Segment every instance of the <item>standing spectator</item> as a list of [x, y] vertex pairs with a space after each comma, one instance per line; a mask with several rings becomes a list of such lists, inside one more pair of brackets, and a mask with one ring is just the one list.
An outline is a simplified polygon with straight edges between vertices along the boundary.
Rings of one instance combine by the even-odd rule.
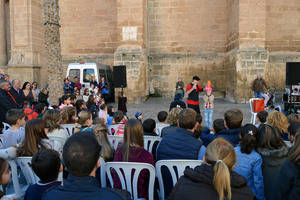
[[297, 132], [295, 139], [295, 144], [294, 146], [289, 153], [288, 158], [283, 164], [280, 170], [275, 182], [273, 182], [274, 186], [273, 189], [273, 193], [272, 200], [281, 200], [285, 199], [292, 200], [297, 200], [299, 199], [300, 191], [300, 184], [299, 186], [300, 180], [300, 131]]
[[87, 88], [85, 88], [84, 91], [83, 96], [83, 100], [87, 103], [88, 100], [90, 95], [89, 93], [89, 89]]
[[179, 95], [179, 100], [181, 101], [183, 99], [184, 95], [184, 82], [183, 82], [181, 77], [178, 77], [178, 82], [176, 82], [176, 85], [175, 96], [178, 95]]
[[239, 145], [235, 149], [237, 160], [235, 166], [234, 171], [244, 177], [248, 180], [247, 184], [250, 186], [257, 200], [265, 200], [264, 193], [264, 185], [262, 173], [262, 160], [261, 156], [257, 153], [255, 149], [257, 145], [257, 140], [256, 138], [258, 133], [258, 129], [252, 124], [247, 124], [242, 128], [241, 135], [241, 141]]
[[97, 85], [98, 87], [98, 84], [95, 78], [95, 76], [92, 76], [92, 80], [90, 82], [90, 88], [93, 84], [95, 88]]
[[9, 82], [5, 80], [0, 80], [0, 122], [6, 122], [6, 120], [5, 116], [8, 110], [15, 108], [18, 108], [18, 105], [16, 101], [13, 96], [9, 93]]
[[20, 81], [15, 79], [15, 80], [12, 81], [12, 86], [9, 91], [16, 101], [18, 105], [18, 108], [22, 109], [23, 107], [24, 102], [25, 98], [23, 91], [23, 90], [20, 89], [21, 85]]
[[211, 85], [210, 81], [208, 81], [208, 85], [205, 88], [206, 93], [203, 97], [204, 103], [204, 118], [205, 126], [210, 129], [212, 128], [212, 123], [213, 125], [212, 119], [214, 103], [214, 95], [212, 93], [212, 89], [210, 85]]
[[125, 97], [124, 93], [120, 91], [119, 90], [118, 97], [118, 111], [122, 111], [126, 116], [127, 111], [127, 107], [126, 105], [127, 101], [127, 97]]
[[282, 113], [276, 110], [275, 110], [270, 113], [269, 114], [267, 118], [267, 122], [268, 124], [273, 126], [278, 132], [285, 141], [286, 141], [290, 140], [288, 138], [287, 128], [288, 130], [288, 120], [286, 116]]
[[101, 77], [101, 82], [99, 84], [99, 88], [100, 86], [102, 96], [105, 100], [106, 104], [108, 102], [109, 94], [109, 90], [108, 85], [105, 81], [105, 78], [103, 77]]
[[[125, 127], [124, 138], [123, 136], [124, 143], [120, 146], [116, 150], [114, 158], [114, 162], [135, 162], [146, 163], [154, 165], [154, 162], [152, 154], [144, 149], [143, 128], [141, 123], [138, 120], [132, 119], [127, 121]], [[138, 198], [143, 198], [148, 199], [148, 195], [149, 175], [149, 171], [143, 170], [139, 176], [138, 185]], [[113, 174], [114, 186], [117, 188], [121, 188], [121, 183], [116, 173]]]
[[276, 180], [276, 177], [279, 173], [281, 167], [284, 162], [287, 158], [288, 153], [289, 149], [285, 144], [280, 135], [275, 128], [268, 124], [264, 124], [259, 127], [258, 141], [258, 145], [257, 152], [261, 155], [263, 162], [262, 167], [262, 171], [264, 179], [264, 191], [266, 200], [272, 200], [273, 186]]
[[184, 175], [178, 181], [176, 185], [173, 189], [169, 199], [172, 200], [217, 200], [253, 200], [254, 196], [249, 185], [248, 187], [246, 178], [232, 171], [236, 162], [236, 155], [233, 146], [225, 140], [221, 138], [218, 138], [208, 145], [205, 155], [204, 163], [202, 165], [198, 166], [193, 169], [189, 168], [185, 168]]
[[82, 88], [82, 86], [80, 82], [79, 83], [79, 79], [76, 75], [74, 78], [74, 85], [76, 89], [76, 90], [80, 92]]
[[24, 101], [27, 101], [31, 103], [29, 104], [33, 104], [33, 101], [34, 103], [37, 99], [36, 93], [34, 91], [31, 87], [31, 84], [29, 82], [25, 82], [23, 85], [22, 89], [24, 94]]
[[74, 92], [74, 88], [73, 88], [71, 83], [68, 78], [65, 78], [64, 81], [63, 90], [64, 88], [64, 94], [73, 94]]
[[93, 96], [95, 95], [90, 95], [86, 104], [86, 105], [88, 109], [92, 114], [94, 120], [98, 115], [98, 112], [99, 110], [96, 104], [97, 103], [97, 99]]
[[38, 98], [39, 96], [40, 90], [38, 89], [37, 82], [34, 81], [32, 84], [32, 89], [36, 94], [37, 100], [38, 102]]
[[252, 89], [254, 92], [255, 99], [256, 98], [262, 98], [263, 92], [264, 92], [264, 88], [268, 89], [266, 88], [268, 88], [266, 83], [264, 79], [262, 78], [260, 74], [257, 74], [257, 78], [253, 81], [252, 85]]
[[178, 128], [177, 123], [178, 123], [179, 113], [184, 109], [180, 108], [173, 108], [168, 115], [167, 120], [167, 124], [168, 122], [169, 126], [162, 129], [161, 134], [160, 136], [163, 137], [169, 134], [171, 134], [175, 132], [176, 132], [177, 128]]
[[45, 104], [48, 108], [49, 105], [48, 98], [49, 97], [48, 94], [48, 90], [45, 88], [43, 88], [39, 94], [38, 98], [38, 102], [41, 103]]
[[156, 131], [157, 135], [161, 136], [162, 129], [169, 126], [169, 124], [167, 122], [168, 113], [165, 111], [160, 111], [157, 116], [159, 123], [156, 124]]
[[199, 87], [198, 81], [200, 81], [200, 78], [198, 76], [194, 76], [193, 78], [193, 82], [188, 85], [186, 89], [188, 96], [187, 102], [188, 108], [192, 108], [193, 109], [198, 113], [200, 114], [199, 99], [199, 93], [204, 90], [203, 89], [200, 85]]

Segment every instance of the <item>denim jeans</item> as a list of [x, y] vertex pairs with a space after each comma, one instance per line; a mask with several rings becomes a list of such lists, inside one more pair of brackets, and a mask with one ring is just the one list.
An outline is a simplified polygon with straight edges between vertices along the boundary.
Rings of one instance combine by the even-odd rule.
[[204, 122], [206, 127], [208, 128], [212, 128], [212, 121], [213, 109], [204, 109]]
[[264, 91], [256, 91], [258, 92], [254, 92], [255, 98], [262, 98], [263, 92]]

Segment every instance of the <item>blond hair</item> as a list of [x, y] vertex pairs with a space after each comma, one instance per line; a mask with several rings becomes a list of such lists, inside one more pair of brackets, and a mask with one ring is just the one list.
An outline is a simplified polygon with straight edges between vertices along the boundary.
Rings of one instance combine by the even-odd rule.
[[76, 109], [77, 108], [73, 107], [65, 106], [67, 107], [63, 107], [60, 111], [60, 118], [59, 123], [62, 124], [71, 124], [75, 122], [73, 118], [75, 115], [76, 117]]
[[231, 193], [230, 176], [230, 172], [234, 165], [236, 161], [236, 155], [233, 146], [223, 138], [217, 138], [207, 146], [207, 147], [205, 155], [205, 161], [209, 164], [214, 165], [213, 169], [214, 173], [213, 183], [215, 188], [219, 195], [219, 200], [230, 199], [231, 199], [232, 194]]
[[81, 126], [85, 125], [85, 124], [87, 121], [88, 120], [92, 117], [92, 114], [88, 111], [81, 111], [78, 115], [78, 116], [75, 120], [75, 122], [81, 125]]
[[288, 120], [286, 116], [282, 113], [278, 111], [275, 110], [270, 113], [269, 114], [267, 118], [267, 123], [271, 125], [278, 130], [280, 134], [283, 133], [287, 133], [288, 124]]
[[95, 134], [96, 138], [98, 142], [102, 147], [101, 157], [106, 161], [112, 161], [114, 153], [114, 151], [110, 144], [108, 140], [108, 135], [107, 137], [108, 130], [105, 124], [97, 123], [93, 128], [93, 130]]
[[177, 127], [177, 122], [179, 118], [179, 113], [184, 109], [180, 108], [173, 108], [169, 113], [167, 117], [167, 123], [171, 125], [176, 125]]

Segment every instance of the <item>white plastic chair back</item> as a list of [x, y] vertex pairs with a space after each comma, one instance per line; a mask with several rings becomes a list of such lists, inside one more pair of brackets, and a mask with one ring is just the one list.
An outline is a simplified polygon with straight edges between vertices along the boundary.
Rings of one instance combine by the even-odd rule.
[[158, 136], [144, 136], [144, 149], [150, 152], [152, 152], [153, 146], [155, 143], [156, 142], [160, 142], [162, 138]]
[[28, 188], [27, 187], [22, 189], [19, 182], [18, 176], [17, 165], [15, 161], [13, 160], [6, 160], [8, 163], [10, 167], [11, 171], [11, 176], [13, 184], [13, 186], [15, 194], [11, 195], [14, 196], [18, 199], [24, 196], [26, 190], [24, 190]]
[[75, 128], [76, 128], [74, 124], [61, 124], [61, 125], [67, 132], [69, 136], [73, 135], [75, 132]]
[[108, 134], [111, 135], [112, 135], [112, 130], [113, 128], [116, 132], [117, 131], [118, 125], [119, 124], [113, 124], [112, 126], [111, 124], [108, 128]]
[[[113, 179], [111, 173], [113, 168], [115, 170], [119, 178], [121, 183], [122, 189], [126, 190], [130, 193], [134, 200], [138, 199], [138, 193], [137, 189], [138, 185], [138, 179], [140, 172], [144, 169], [148, 170], [150, 175], [149, 179], [148, 194], [149, 200], [153, 200], [154, 199], [154, 195], [153, 193], [154, 189], [155, 173], [155, 169], [152, 165], [144, 163], [130, 162], [107, 162], [106, 165], [106, 170], [105, 170], [111, 185], [113, 189], [114, 188]], [[133, 170], [135, 170], [133, 175], [132, 177]]]
[[251, 117], [251, 122], [249, 123], [255, 124], [255, 121], [257, 113], [254, 112], [254, 108], [253, 103], [254, 100], [261, 100], [261, 98], [251, 98], [249, 101], [250, 105]]
[[16, 160], [22, 171], [25, 177], [28, 184], [31, 185], [36, 183], [40, 180], [39, 179], [33, 171], [31, 167], [31, 161], [32, 157], [18, 157]]
[[289, 148], [292, 147], [292, 143], [289, 141], [284, 141], [285, 143]]
[[[189, 166], [189, 167], [193, 168], [202, 164], [204, 162], [200, 160], [161, 160], [157, 162], [156, 163], [155, 167], [156, 171], [156, 175], [158, 179], [159, 183], [160, 192], [160, 196], [163, 200], [164, 198], [164, 187], [162, 174], [161, 170], [162, 166], [166, 166], [168, 169], [172, 177], [173, 186], [175, 186], [175, 185], [180, 177], [184, 174], [184, 170]], [[175, 167], [177, 170], [177, 176], [176, 174]]]
[[120, 142], [121, 144], [123, 141], [123, 136], [118, 136], [108, 135], [108, 139], [111, 145], [114, 149], [115, 150], [116, 150]]
[[4, 139], [3, 134], [0, 134], [0, 148], [3, 148], [3, 141]]
[[51, 134], [49, 134], [47, 135], [50, 141], [52, 141], [53, 145], [53, 150], [58, 151], [56, 152], [62, 153], [63, 147], [63, 146], [65, 142], [66, 141], [64, 137], [56, 136], [51, 136]]
[[106, 175], [105, 171], [106, 167], [106, 163], [104, 159], [101, 157], [100, 158], [100, 176], [101, 186], [102, 188], [106, 188], [107, 187], [106, 180]]
[[8, 124], [4, 122], [2, 122], [4, 126], [4, 129], [2, 130], [6, 130], [10, 128], [12, 127]]

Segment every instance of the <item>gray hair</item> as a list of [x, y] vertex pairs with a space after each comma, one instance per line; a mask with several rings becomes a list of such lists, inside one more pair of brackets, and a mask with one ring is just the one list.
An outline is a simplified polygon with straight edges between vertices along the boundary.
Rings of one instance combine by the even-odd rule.
[[5, 83], [10, 83], [7, 81], [2, 79], [1, 81], [0, 79], [0, 88], [2, 88]]
[[12, 84], [13, 86], [16, 82], [20, 81], [19, 82], [21, 81], [17, 79], [13, 79], [15, 80], [12, 80]]

